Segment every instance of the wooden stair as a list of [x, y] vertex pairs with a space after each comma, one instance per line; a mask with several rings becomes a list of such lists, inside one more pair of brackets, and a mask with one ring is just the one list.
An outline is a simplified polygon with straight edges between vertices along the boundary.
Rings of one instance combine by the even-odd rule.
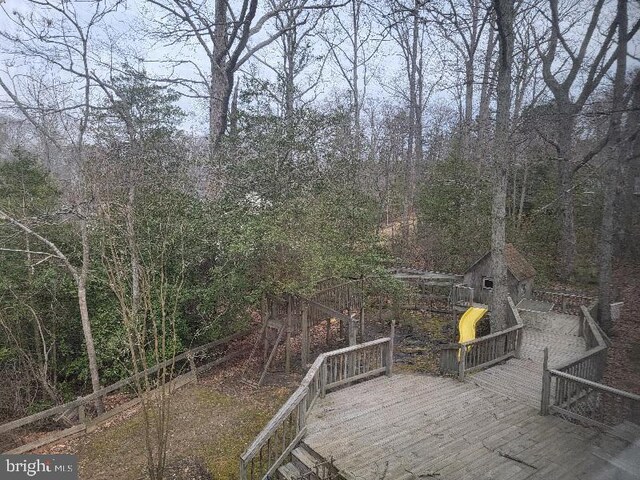
[[281, 466], [277, 471], [277, 478], [280, 480], [341, 480], [342, 478], [332, 464], [323, 458], [303, 442], [291, 452], [291, 462]]

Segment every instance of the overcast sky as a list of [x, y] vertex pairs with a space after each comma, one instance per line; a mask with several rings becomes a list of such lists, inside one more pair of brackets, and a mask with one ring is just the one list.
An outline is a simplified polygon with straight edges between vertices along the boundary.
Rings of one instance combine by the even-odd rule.
[[[167, 60], [189, 60], [197, 64], [206, 72], [208, 61], [202, 49], [195, 44], [167, 46], [145, 33], [145, 28], [150, 28], [154, 21], [162, 21], [159, 9], [150, 7], [142, 0], [127, 0], [126, 6], [109, 16], [107, 37], [114, 39], [113, 43], [124, 53], [120, 60], [125, 60], [136, 67], [143, 65], [151, 75], [197, 78], [196, 68], [187, 65], [168, 67]], [[386, 37], [378, 48], [378, 41], [383, 33], [380, 24], [374, 24], [370, 42], [367, 47], [370, 52], [374, 49], [378, 52], [367, 64], [366, 70], [368, 81], [366, 92], [370, 107], [376, 101], [391, 101], [402, 105], [402, 96], [406, 92], [402, 61], [397, 47], [390, 37]], [[455, 110], [461, 94], [461, 63], [448, 43], [442, 40], [434, 44], [427, 38], [424, 58], [426, 77], [425, 93], [436, 82], [432, 102], [448, 105]], [[348, 104], [348, 87], [332, 57], [324, 65], [322, 80], [314, 91], [309, 93], [308, 98], [315, 98], [319, 105], [327, 103], [335, 105], [336, 101]], [[180, 101], [180, 106], [188, 113], [185, 128], [205, 132], [207, 123], [207, 108], [205, 100], [195, 100], [184, 97]], [[259, 56], [262, 61], [278, 68], [281, 63], [277, 42], [259, 52]], [[333, 29], [332, 14], [328, 14], [319, 25], [331, 39], [344, 46], [344, 34]], [[264, 78], [273, 79], [275, 74], [257, 60], [243, 66], [243, 72], [256, 72]], [[29, 8], [27, 0], [6, 0], [2, 8], [9, 14], [15, 10], [26, 12]], [[318, 35], [312, 38], [316, 56], [322, 57], [327, 54], [327, 48]], [[4, 13], [0, 13], [0, 29], [11, 29], [12, 25]], [[91, 9], [92, 2], [75, 2], [76, 7], [80, 12]], [[631, 2], [631, 18], [638, 17], [638, 2]], [[321, 58], [315, 67], [309, 69], [310, 82], [316, 77]], [[631, 47], [632, 56], [639, 57], [637, 39]], [[107, 61], [109, 53], [105, 48], [100, 53], [102, 61]], [[5, 70], [8, 57], [4, 56], [0, 61], [0, 69]], [[364, 86], [365, 72], [361, 70], [361, 90]], [[142, 64], [137, 58], [144, 59]]]

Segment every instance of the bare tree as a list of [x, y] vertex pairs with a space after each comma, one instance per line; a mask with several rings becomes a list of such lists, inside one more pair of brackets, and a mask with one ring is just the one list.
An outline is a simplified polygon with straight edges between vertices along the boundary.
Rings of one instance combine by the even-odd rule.
[[[549, 10], [543, 13], [549, 27], [536, 41], [542, 64], [543, 79], [554, 97], [556, 111], [554, 116], [556, 139], [546, 139], [554, 145], [557, 154], [558, 172], [558, 194], [560, 202], [562, 228], [560, 245], [561, 275], [565, 279], [572, 277], [575, 268], [576, 246], [575, 216], [572, 184], [574, 173], [587, 162], [577, 159], [574, 146], [577, 117], [593, 93], [605, 77], [616, 60], [615, 35], [618, 24], [617, 17], [606, 23], [605, 0], [573, 3], [565, 6], [566, 10], [561, 12], [559, 0], [549, 0]], [[634, 36], [640, 26], [640, 19], [629, 29], [628, 38]], [[594, 147], [596, 152], [602, 150], [608, 142], [606, 138]], [[580, 21], [583, 16], [588, 20], [585, 26]], [[579, 8], [585, 15], [574, 15]], [[584, 158], [592, 158], [595, 154], [589, 153]]]
[[505, 254], [506, 232], [506, 204], [508, 169], [508, 157], [511, 107], [512, 95], [511, 88], [514, 36], [513, 28], [515, 11], [512, 0], [494, 0], [494, 6], [498, 31], [499, 54], [498, 63], [497, 104], [493, 159], [493, 183], [491, 255], [492, 256], [493, 288], [491, 315], [492, 330], [497, 331], [505, 328], [508, 289], [507, 276], [507, 268]]
[[[81, 318], [87, 353], [92, 386], [94, 391], [100, 390], [98, 366], [94, 345], [86, 294], [91, 259], [89, 234], [92, 215], [91, 184], [86, 175], [86, 149], [87, 135], [92, 114], [95, 72], [94, 58], [100, 53], [94, 50], [100, 27], [108, 16], [118, 9], [121, 1], [97, 2], [85, 8], [72, 3], [53, 0], [29, 0], [30, 11], [26, 13], [15, 11], [6, 17], [12, 21], [12, 28], [0, 33], [8, 45], [9, 54], [18, 62], [41, 62], [43, 68], [55, 70], [66, 82], [65, 87], [69, 91], [71, 86], [78, 89], [80, 93], [76, 99], [67, 94], [56, 104], [47, 106], [44, 110], [35, 108], [20, 93], [17, 80], [22, 76], [20, 69], [15, 67], [16, 72], [12, 74], [6, 69], [0, 80], [0, 86], [19, 112], [36, 128], [38, 132], [60, 151], [69, 152], [73, 160], [77, 177], [74, 186], [74, 192], [68, 196], [71, 204], [66, 215], [72, 215], [79, 234], [82, 251], [80, 264], [76, 265], [51, 241], [9, 212], [1, 212], [1, 218], [39, 241], [49, 249], [53, 257], [62, 262], [72, 276], [76, 285]], [[56, 138], [43, 120], [52, 114], [57, 115], [61, 120], [65, 137]], [[100, 398], [95, 405], [100, 413], [103, 408]]]
[[408, 133], [405, 160], [404, 180], [405, 184], [403, 206], [403, 239], [407, 239], [409, 235], [410, 216], [414, 205], [416, 185], [416, 166], [422, 164], [423, 156], [423, 117], [425, 101], [424, 89], [425, 81], [424, 69], [425, 25], [423, 15], [426, 2], [422, 0], [414, 0], [405, 5], [400, 0], [391, 0], [389, 6], [390, 11], [388, 28], [391, 36], [395, 41], [401, 51], [407, 78], [407, 91], [406, 97], [408, 112]]
[[[376, 32], [376, 23], [373, 18], [375, 11], [373, 6], [362, 0], [349, 0], [346, 15], [344, 10], [332, 10], [333, 29], [322, 33], [322, 37], [329, 49], [329, 54], [341, 77], [347, 84], [350, 96], [352, 120], [352, 129], [351, 133], [352, 141], [352, 160], [357, 169], [361, 168], [362, 156], [362, 142], [363, 136], [362, 121], [363, 111], [367, 97], [367, 90], [376, 70], [374, 59], [380, 48], [384, 37], [381, 32]], [[358, 172], [353, 173], [359, 178]]]
[[[598, 247], [598, 296], [599, 302], [598, 319], [605, 332], [611, 332], [611, 318], [610, 305], [611, 301], [612, 273], [613, 245], [616, 221], [618, 217], [616, 210], [616, 197], [619, 190], [621, 168], [629, 153], [630, 140], [624, 138], [623, 119], [625, 110], [631, 95], [625, 97], [627, 87], [628, 27], [628, 9], [627, 0], [617, 0], [617, 13], [616, 18], [618, 43], [616, 51], [616, 64], [608, 134], [609, 144], [607, 152], [604, 186], [602, 217]], [[630, 87], [639, 88], [634, 79]], [[628, 126], [637, 131], [638, 126]]]
[[[431, 17], [441, 36], [452, 45], [464, 64], [464, 105], [462, 123], [462, 150], [465, 156], [469, 150], [470, 134], [474, 116], [474, 95], [476, 87], [476, 61], [477, 53], [482, 41], [485, 29], [489, 24], [493, 9], [482, 0], [446, 0], [439, 5], [435, 4], [429, 11]], [[488, 47], [493, 41], [490, 34], [488, 41]]]
[[[334, 5], [328, 1], [315, 3], [311, 0], [281, 0], [270, 2], [266, 12], [259, 12], [259, 0], [243, 0], [237, 4], [228, 0], [214, 0], [212, 6], [207, 2], [196, 0], [147, 0], [147, 2], [164, 12], [159, 23], [161, 24], [155, 35], [171, 44], [179, 42], [195, 42], [205, 54], [209, 62], [208, 68], [204, 69], [192, 61], [188, 61], [198, 72], [199, 80], [185, 79], [178, 80], [189, 88], [189, 95], [206, 99], [209, 104], [209, 154], [211, 160], [215, 159], [216, 149], [228, 126], [230, 102], [236, 73], [255, 53], [273, 42], [299, 22], [306, 21], [299, 13], [304, 9], [323, 9], [330, 8]], [[280, 15], [288, 11], [299, 12], [285, 17]], [[204, 95], [199, 89], [202, 84], [206, 86]], [[267, 31], [269, 25], [276, 25], [272, 31]], [[279, 22], [271, 21], [278, 18]]]

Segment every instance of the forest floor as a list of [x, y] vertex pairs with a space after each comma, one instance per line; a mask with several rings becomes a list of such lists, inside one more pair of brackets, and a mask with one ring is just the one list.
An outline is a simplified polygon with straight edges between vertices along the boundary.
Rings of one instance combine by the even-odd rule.
[[[258, 389], [253, 389], [240, 381], [245, 365], [244, 359], [223, 365], [199, 379], [197, 384], [188, 385], [174, 392], [171, 398], [171, 429], [168, 453], [168, 478], [184, 480], [224, 479], [237, 478], [239, 456], [299, 384], [302, 377], [299, 361], [299, 338], [292, 337], [292, 375], [284, 375], [284, 346], [279, 348], [275, 357], [273, 371], [267, 376], [266, 385]], [[135, 480], [147, 478], [144, 417], [138, 406], [111, 420], [90, 434], [40, 449], [35, 453], [65, 453], [78, 455], [80, 475], [82, 480], [130, 479]], [[435, 373], [437, 369], [436, 346], [454, 341], [455, 329], [450, 316], [418, 310], [404, 311], [396, 327], [396, 369]], [[345, 346], [345, 339], [340, 339], [338, 321], [332, 321], [330, 330], [329, 343], [326, 342], [326, 324], [319, 325], [312, 330], [312, 358], [318, 353]], [[367, 320], [365, 336], [367, 340], [389, 335], [391, 311], [385, 311]], [[254, 360], [253, 376], [259, 373], [259, 359]]]
[[[171, 424], [168, 453], [169, 478], [185, 480], [237, 478], [240, 455], [284, 402], [300, 381], [299, 375], [292, 375], [287, 383], [282, 383], [282, 377], [278, 376], [275, 383], [255, 390], [239, 381], [244, 363], [240, 361], [235, 364], [230, 364], [188, 386], [175, 391], [171, 397]], [[79, 477], [84, 480], [121, 479], [141, 479], [148, 478], [145, 472], [146, 458], [144, 416], [138, 407], [106, 424], [91, 434], [42, 449], [35, 453], [59, 453], [76, 454], [79, 458]]]

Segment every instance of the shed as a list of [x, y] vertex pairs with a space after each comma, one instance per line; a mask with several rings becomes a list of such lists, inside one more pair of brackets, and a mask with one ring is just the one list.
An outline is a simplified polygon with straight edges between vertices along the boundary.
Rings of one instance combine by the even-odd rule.
[[[507, 271], [509, 294], [517, 304], [521, 299], [530, 297], [533, 290], [534, 279], [536, 272], [534, 268], [516, 248], [513, 244], [509, 243], [505, 245], [505, 254], [507, 265]], [[491, 266], [491, 251], [489, 251], [473, 264], [467, 270], [464, 274], [464, 284], [473, 288], [474, 296], [473, 301], [477, 303], [488, 304], [490, 303], [493, 287], [493, 280]]]

